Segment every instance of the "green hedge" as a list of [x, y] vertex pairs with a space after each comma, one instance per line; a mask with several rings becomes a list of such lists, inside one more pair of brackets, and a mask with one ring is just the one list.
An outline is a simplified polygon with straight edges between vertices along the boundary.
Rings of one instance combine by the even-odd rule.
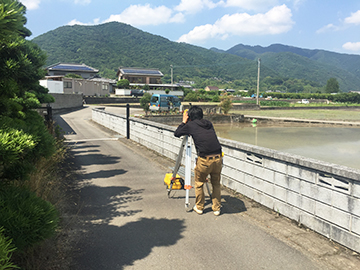
[[12, 242], [10, 238], [6, 237], [3, 235], [4, 229], [0, 227], [0, 270], [19, 269], [17, 266], [12, 263], [11, 262], [11, 257], [16, 248], [12, 245]]
[[59, 218], [58, 213], [54, 206], [50, 203], [38, 197], [32, 192], [26, 189], [8, 185], [0, 185], [0, 227], [3, 227], [5, 236], [12, 238], [14, 246], [19, 250], [24, 250], [25, 248], [33, 246], [41, 241], [50, 237], [54, 234], [57, 227]]
[[42, 157], [48, 157], [55, 153], [55, 139], [49, 132], [43, 122], [43, 118], [35, 111], [33, 112], [28, 112], [23, 120], [15, 119], [4, 116], [0, 116], [0, 179], [8, 180], [22, 180], [26, 179], [29, 173], [35, 169], [34, 165], [37, 160]]
[[343, 93], [335, 94], [313, 93], [282, 93], [272, 92], [270, 93], [264, 93], [263, 95], [264, 97], [271, 96], [272, 98], [285, 99], [326, 99], [333, 102], [350, 103], [360, 103], [360, 94], [356, 93]]

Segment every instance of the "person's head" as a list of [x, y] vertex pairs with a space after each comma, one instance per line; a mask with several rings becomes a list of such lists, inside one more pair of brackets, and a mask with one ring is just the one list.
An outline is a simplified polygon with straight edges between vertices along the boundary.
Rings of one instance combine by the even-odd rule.
[[189, 119], [192, 121], [197, 120], [195, 119], [201, 120], [203, 117], [203, 111], [200, 107], [196, 106], [192, 106], [192, 108], [191, 106], [188, 112]]

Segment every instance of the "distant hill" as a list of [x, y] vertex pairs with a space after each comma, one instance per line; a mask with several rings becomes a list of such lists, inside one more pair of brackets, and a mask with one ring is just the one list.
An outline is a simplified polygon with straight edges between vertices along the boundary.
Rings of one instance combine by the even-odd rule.
[[261, 59], [262, 64], [275, 71], [283, 77], [290, 77], [307, 79], [313, 81], [317, 81], [324, 85], [330, 77], [335, 77], [339, 81], [340, 87], [343, 91], [360, 90], [360, 55], [355, 55], [343, 54], [321, 50], [315, 50], [303, 49], [295, 47], [278, 44], [274, 44], [267, 47], [255, 46], [250, 46], [239, 44], [224, 52], [236, 55], [251, 60]]
[[[115, 22], [94, 26], [64, 26], [32, 39], [48, 54], [47, 65], [59, 62], [84, 63], [100, 70], [101, 75], [114, 79], [119, 66], [151, 68], [159, 68], [169, 79], [170, 73], [170, 65], [174, 65], [174, 78], [178, 80], [197, 77], [206, 78], [211, 78], [215, 77], [229, 80], [245, 78], [252, 78], [257, 76], [257, 62], [230, 54], [225, 54], [183, 43], [173, 42], [163, 37], [144, 32], [129, 25]], [[262, 71], [265, 76], [278, 76], [273, 70], [266, 68]]]
[[257, 58], [261, 58], [261, 78], [269, 77], [296, 78], [317, 82], [321, 85], [325, 85], [328, 79], [332, 77], [337, 79], [342, 91], [360, 90], [360, 56], [335, 53], [321, 50], [309, 50], [279, 44], [275, 44], [268, 47], [250, 46], [239, 44], [225, 51], [214, 48], [208, 49], [183, 43], [173, 42], [163, 37], [145, 32], [126, 24], [114, 22], [93, 26], [64, 26], [48, 32], [33, 39], [48, 55], [47, 64], [51, 65], [59, 62], [84, 63], [100, 70], [102, 77], [115, 78], [118, 67], [123, 66], [131, 67], [158, 68], [165, 74], [164, 81], [170, 81], [170, 65], [174, 65], [174, 81], [200, 78], [202, 79], [217, 78], [230, 81], [245, 79], [254, 80], [257, 76]]

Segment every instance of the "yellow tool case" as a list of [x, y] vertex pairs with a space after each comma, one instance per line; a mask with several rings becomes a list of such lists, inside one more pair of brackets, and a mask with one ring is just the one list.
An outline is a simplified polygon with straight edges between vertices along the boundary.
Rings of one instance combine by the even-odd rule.
[[[171, 188], [172, 189], [184, 189], [184, 180], [177, 174], [176, 173], [176, 177]], [[167, 184], [167, 188], [170, 189], [171, 181], [173, 173], [168, 173], [165, 175], [164, 182], [166, 186]]]

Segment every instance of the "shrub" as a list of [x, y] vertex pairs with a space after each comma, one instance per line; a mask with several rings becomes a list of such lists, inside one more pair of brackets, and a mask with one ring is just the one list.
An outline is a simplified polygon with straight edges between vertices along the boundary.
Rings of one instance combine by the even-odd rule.
[[36, 145], [34, 141], [32, 136], [27, 134], [20, 130], [10, 129], [2, 129], [0, 132], [0, 176], [6, 178], [13, 177], [17, 178], [26, 175], [32, 167], [28, 162], [24, 159], [35, 146]]
[[219, 95], [214, 95], [212, 99], [212, 102], [220, 102], [220, 98]]
[[52, 204], [38, 197], [27, 189], [8, 185], [0, 185], [0, 227], [4, 227], [6, 236], [12, 238], [16, 248], [20, 250], [33, 246], [41, 241], [50, 237], [54, 234], [58, 224], [58, 213]]
[[[56, 150], [54, 137], [49, 132], [44, 124], [43, 118], [35, 111], [28, 111], [23, 120], [17, 119], [12, 119], [9, 117], [0, 117], [0, 127], [1, 131], [0, 140], [0, 177], [9, 180], [22, 180], [26, 179], [29, 173], [35, 168], [34, 163], [42, 157], [50, 157]], [[11, 153], [13, 155], [14, 159], [9, 159], [7, 155]]]
[[16, 248], [12, 245], [11, 241], [12, 240], [7, 237], [6, 238], [3, 234], [4, 229], [2, 228], [0, 228], [0, 270], [18, 269], [20, 268], [11, 263], [11, 256], [13, 252], [14, 252]]
[[128, 89], [130, 85], [130, 82], [126, 79], [122, 79], [118, 81], [116, 85], [118, 88], [123, 89]]
[[219, 106], [222, 110], [225, 113], [223, 114], [227, 114], [229, 112], [233, 105], [232, 104], [232, 99], [229, 95], [225, 94], [220, 98], [221, 100], [221, 104], [220, 102]]
[[198, 101], [198, 97], [197, 93], [193, 92], [189, 93], [185, 96], [184, 101]]
[[151, 94], [147, 93], [146, 92], [140, 100], [140, 106], [142, 107], [146, 114], [149, 110], [150, 102], [151, 98]]
[[285, 101], [269, 101], [267, 100], [263, 101], [264, 100], [260, 101], [260, 105], [262, 106], [279, 107], [290, 107], [290, 103]]

